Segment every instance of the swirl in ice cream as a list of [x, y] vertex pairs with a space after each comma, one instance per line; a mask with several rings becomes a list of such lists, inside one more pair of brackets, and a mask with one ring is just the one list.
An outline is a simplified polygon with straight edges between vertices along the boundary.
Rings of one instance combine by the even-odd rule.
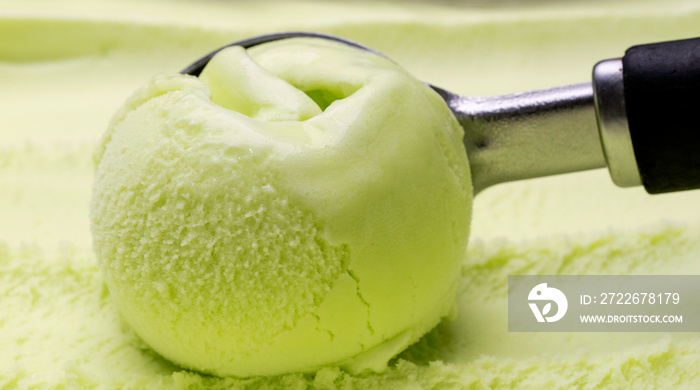
[[382, 370], [389, 359], [419, 338], [452, 310], [456, 286], [469, 232], [472, 192], [468, 163], [461, 140], [463, 132], [443, 100], [434, 91], [385, 58], [331, 41], [296, 38], [270, 43], [245, 50], [239, 47], [226, 48], [212, 59], [199, 78], [184, 75], [158, 76], [133, 95], [112, 120], [96, 155], [97, 164], [91, 212], [94, 247], [109, 290], [126, 321], [157, 352], [182, 366], [213, 374], [244, 376], [315, 370], [322, 366], [339, 365], [353, 371]]

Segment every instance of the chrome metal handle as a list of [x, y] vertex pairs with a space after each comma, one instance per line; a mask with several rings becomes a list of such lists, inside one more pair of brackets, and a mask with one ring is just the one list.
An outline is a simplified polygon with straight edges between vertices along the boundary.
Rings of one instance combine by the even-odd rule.
[[495, 184], [511, 181], [606, 167], [606, 162], [601, 145], [595, 113], [592, 83], [582, 83], [573, 85], [529, 92], [493, 97], [468, 97], [456, 95], [435, 87], [447, 102], [465, 131], [464, 140], [471, 166], [475, 193]]
[[599, 62], [593, 69], [593, 83], [595, 99], [595, 103], [601, 142], [611, 177], [614, 183], [621, 187], [628, 187], [642, 185], [642, 181], [639, 172], [632, 142], [627, 116], [624, 91], [622, 65], [621, 59], [612, 59]]

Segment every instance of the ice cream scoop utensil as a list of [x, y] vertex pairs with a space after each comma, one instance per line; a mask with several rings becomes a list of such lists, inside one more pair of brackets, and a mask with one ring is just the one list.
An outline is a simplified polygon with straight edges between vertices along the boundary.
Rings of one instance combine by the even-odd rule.
[[[471, 97], [457, 95], [431, 85], [446, 101], [465, 131], [464, 142], [470, 162], [475, 193], [495, 184], [511, 181], [607, 167], [615, 184], [622, 187], [641, 185], [651, 194], [700, 188], [700, 129], [695, 113], [700, 107], [700, 38], [636, 46], [629, 48], [623, 58], [601, 61], [593, 68], [593, 82], [528, 92], [490, 97]], [[313, 37], [336, 41], [381, 55], [368, 47], [337, 36], [307, 32], [289, 32], [259, 36], [228, 45], [249, 47], [277, 40], [298, 37]], [[182, 73], [197, 76], [219, 49], [188, 66]]]

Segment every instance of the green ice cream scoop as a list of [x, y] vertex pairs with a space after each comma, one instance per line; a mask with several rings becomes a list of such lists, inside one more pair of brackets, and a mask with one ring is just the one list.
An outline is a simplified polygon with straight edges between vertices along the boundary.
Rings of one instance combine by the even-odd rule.
[[94, 247], [108, 288], [124, 318], [147, 344], [171, 361], [188, 368], [217, 375], [253, 376], [312, 371], [324, 366], [339, 365], [355, 372], [384, 369], [388, 360], [423, 335], [452, 310], [460, 263], [467, 243], [473, 192], [468, 161], [462, 142], [463, 130], [441, 96], [386, 58], [333, 41], [310, 38], [292, 38], [248, 48], [232, 47], [217, 53], [197, 77], [186, 75], [158, 76], [132, 96], [112, 120], [97, 153], [91, 212]]

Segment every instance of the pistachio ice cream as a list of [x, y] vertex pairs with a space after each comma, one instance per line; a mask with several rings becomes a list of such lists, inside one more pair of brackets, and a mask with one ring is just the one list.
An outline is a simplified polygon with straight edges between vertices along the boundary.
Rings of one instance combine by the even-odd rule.
[[437, 324], [452, 308], [470, 222], [472, 192], [467, 158], [461, 140], [464, 133], [440, 95], [383, 57], [339, 43], [316, 38], [296, 38], [261, 45], [247, 51], [240, 47], [227, 48], [214, 57], [198, 78], [186, 75], [159, 76], [133, 95], [111, 122], [98, 153], [91, 211], [94, 248], [115, 303], [138, 335], [164, 357], [185, 367], [220, 375], [252, 376], [316, 370], [327, 365], [340, 365], [352, 371], [383, 370], [388, 360]]
[[[698, 388], [700, 337], [694, 333], [516, 333], [507, 331], [507, 276], [517, 274], [618, 274], [700, 274], [700, 197], [697, 191], [649, 197], [642, 188], [618, 189], [604, 170], [499, 185], [484, 191], [474, 199], [470, 236], [465, 256], [454, 266], [457, 277], [455, 311], [390, 361], [382, 373], [355, 373], [340, 361], [380, 343], [380, 317], [376, 317], [375, 340], [367, 330], [363, 349], [353, 343], [326, 352], [322, 369], [307, 360], [286, 374], [245, 377], [208, 375], [163, 349], [134, 322], [160, 313], [128, 313], [166, 296], [205, 303], [218, 301], [176, 292], [171, 275], [179, 272], [186, 282], [198, 283], [195, 274], [173, 262], [162, 283], [141, 287], [143, 297], [118, 286], [93, 248], [89, 214], [94, 182], [107, 162], [123, 170], [125, 187], [144, 182], [143, 199], [132, 198], [154, 217], [163, 212], [182, 217], [181, 224], [159, 225], [161, 237], [174, 243], [158, 245], [163, 254], [192, 237], [178, 252], [209, 244], [207, 226], [198, 226], [177, 208], [207, 215], [207, 199], [194, 200], [194, 186], [175, 191], [177, 182], [200, 184], [219, 195], [219, 181], [238, 177], [260, 189], [250, 206], [284, 193], [288, 203], [274, 205], [296, 218], [279, 219], [278, 226], [298, 226], [298, 239], [329, 263], [345, 254], [343, 245], [355, 232], [343, 232], [304, 188], [323, 179], [323, 170], [296, 169], [316, 144], [348, 146], [346, 137], [297, 137], [273, 130], [284, 122], [293, 125], [321, 120], [360, 90], [328, 104], [261, 59], [270, 48], [231, 54], [249, 56], [247, 71], [275, 76], [236, 80], [216, 71], [199, 79], [172, 76], [194, 60], [222, 45], [264, 33], [307, 29], [339, 35], [379, 50], [400, 65], [372, 65], [468, 96], [501, 94], [587, 81], [595, 61], [616, 57], [633, 44], [696, 36], [700, 9], [694, 1], [589, 3], [542, 3], [498, 7], [383, 3], [255, 2], [9, 2], [0, 3], [0, 31], [5, 39], [0, 39], [0, 371], [0, 388], [183, 389], [187, 388], [396, 389], [427, 388]], [[239, 106], [238, 123], [256, 123], [239, 129], [247, 143], [270, 141], [249, 157], [217, 131], [229, 130], [237, 96], [220, 96], [207, 84], [216, 78], [240, 85], [246, 79], [286, 86], [284, 110], [253, 110]], [[317, 329], [312, 309], [320, 309], [341, 286], [358, 287], [343, 262], [306, 275], [316, 283], [288, 287], [303, 300], [267, 306], [254, 314], [299, 318], [294, 329]], [[128, 98], [132, 105], [123, 110], [125, 120], [147, 119], [156, 131], [138, 133], [112, 121], [111, 142], [102, 136], [115, 112]], [[173, 120], [169, 138], [157, 124], [175, 113], [145, 109], [167, 99], [190, 115], [191, 122]], [[347, 290], [348, 308], [368, 317], [393, 315], [361, 304], [357, 291], [370, 303], [371, 290]], [[122, 273], [125, 286], [136, 272], [157, 273], [146, 264], [167, 266], [171, 260], [151, 252], [150, 263], [138, 264], [125, 256], [120, 264], [134, 264], [133, 273]], [[260, 157], [277, 170], [240, 171], [230, 168], [238, 155], [243, 166]], [[196, 329], [197, 317], [221, 312], [191, 305], [186, 320]], [[264, 325], [261, 335], [293, 333], [291, 323]], [[255, 367], [270, 372], [294, 359], [272, 357]], [[131, 145], [139, 140], [151, 156], [126, 148], [130, 158], [120, 158], [119, 142]], [[204, 109], [228, 119], [213, 123], [191, 115]], [[279, 175], [291, 166], [275, 163], [286, 152], [297, 179]], [[251, 216], [251, 222], [275, 222], [268, 208]], [[114, 209], [112, 216], [131, 230], [126, 208]], [[218, 288], [241, 287], [205, 282], [207, 296], [218, 297]], [[191, 160], [163, 158], [189, 146]], [[136, 248], [160, 237], [125, 237]], [[448, 309], [435, 306], [436, 313], [422, 316], [436, 322]], [[211, 170], [198, 172], [196, 159], [207, 159]], [[419, 323], [404, 320], [401, 329], [418, 329]], [[257, 102], [279, 102], [272, 96], [256, 95]], [[285, 262], [288, 272], [303, 272], [302, 267]], [[128, 204], [126, 194], [115, 189], [112, 194]], [[341, 155], [327, 156], [327, 163], [344, 161]], [[368, 327], [349, 323], [341, 325], [364, 331]], [[381, 339], [401, 333], [385, 329]], [[129, 164], [142, 164], [143, 170], [127, 170]], [[372, 279], [359, 274], [360, 287]], [[222, 231], [226, 221], [208, 227]], [[92, 163], [97, 149], [100, 165]], [[338, 172], [349, 174], [350, 164]], [[196, 181], [177, 180], [188, 175]]]

